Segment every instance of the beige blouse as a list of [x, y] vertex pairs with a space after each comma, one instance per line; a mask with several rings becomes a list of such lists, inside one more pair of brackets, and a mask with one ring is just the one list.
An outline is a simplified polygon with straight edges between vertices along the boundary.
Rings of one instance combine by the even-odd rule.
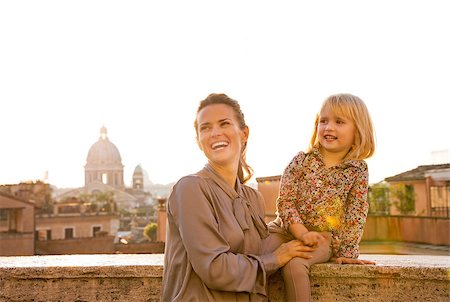
[[165, 251], [162, 301], [267, 301], [267, 275], [279, 268], [274, 254], [261, 255], [263, 246], [262, 241], [269, 235], [264, 219], [264, 205], [262, 197], [256, 190], [238, 183], [235, 191], [207, 164], [201, 172], [181, 178], [174, 187], [167, 204], [167, 234]]

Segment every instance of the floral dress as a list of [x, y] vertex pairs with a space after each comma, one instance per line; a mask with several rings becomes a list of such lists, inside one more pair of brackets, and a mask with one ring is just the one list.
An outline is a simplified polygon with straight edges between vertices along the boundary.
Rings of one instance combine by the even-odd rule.
[[281, 181], [279, 196], [277, 200], [277, 221], [286, 233], [290, 224], [297, 223], [303, 224], [309, 231], [332, 232], [333, 257], [359, 258], [359, 243], [361, 239], [368, 212], [367, 194], [368, 190], [368, 170], [366, 162], [362, 160], [347, 160], [340, 164], [329, 168], [325, 166], [323, 158], [317, 148], [308, 153], [299, 152], [293, 159], [284, 171]]

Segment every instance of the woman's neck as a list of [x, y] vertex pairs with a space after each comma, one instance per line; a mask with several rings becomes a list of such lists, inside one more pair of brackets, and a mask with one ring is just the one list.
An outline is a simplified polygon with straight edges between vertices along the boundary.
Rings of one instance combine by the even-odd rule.
[[223, 166], [225, 165], [218, 165], [211, 162], [209, 162], [209, 165], [229, 184], [231, 188], [235, 189], [235, 186], [237, 178], [237, 166], [235, 165]]

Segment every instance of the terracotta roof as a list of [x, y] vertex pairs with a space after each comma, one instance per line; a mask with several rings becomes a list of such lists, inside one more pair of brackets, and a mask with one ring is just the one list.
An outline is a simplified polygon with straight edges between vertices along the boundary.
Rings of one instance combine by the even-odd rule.
[[1, 192], [0, 190], [0, 196], [4, 198], [12, 199], [16, 201], [28, 204], [33, 206], [36, 207], [34, 201], [28, 200], [23, 199], [6, 192]]
[[419, 166], [416, 168], [384, 179], [388, 182], [402, 181], [423, 180], [425, 179], [425, 175], [427, 172], [450, 168], [450, 163], [446, 163], [448, 164], [428, 165], [423, 165]]

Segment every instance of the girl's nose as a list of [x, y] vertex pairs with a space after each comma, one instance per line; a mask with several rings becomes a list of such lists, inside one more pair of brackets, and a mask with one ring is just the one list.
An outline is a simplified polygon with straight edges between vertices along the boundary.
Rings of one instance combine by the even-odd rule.
[[327, 124], [325, 128], [325, 130], [330, 130], [328, 131], [334, 130], [334, 124], [330, 122], [328, 123]]

